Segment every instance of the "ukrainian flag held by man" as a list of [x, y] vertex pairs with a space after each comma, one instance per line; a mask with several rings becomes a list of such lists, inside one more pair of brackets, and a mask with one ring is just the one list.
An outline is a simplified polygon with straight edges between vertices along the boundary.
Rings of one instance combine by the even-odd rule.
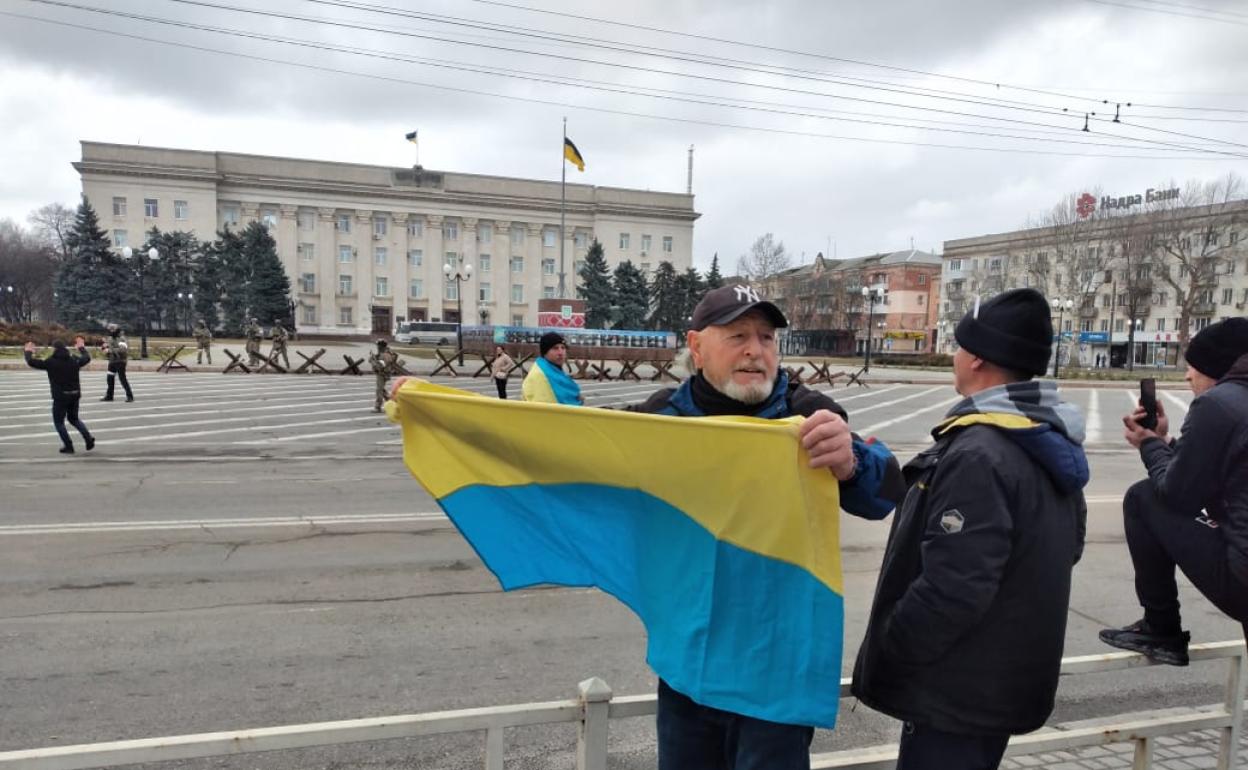
[[564, 155], [565, 159], [573, 164], [582, 172], [585, 170], [585, 163], [576, 145], [568, 138], [564, 136]]
[[770, 420], [741, 417], [684, 418], [596, 409], [572, 409], [550, 404], [505, 402], [410, 379], [397, 389], [386, 410], [402, 426], [405, 464], [469, 541], [506, 590], [541, 584], [599, 587], [628, 605], [647, 626], [647, 660], [657, 674], [679, 691], [708, 706], [775, 722], [832, 727], [838, 710], [843, 628], [838, 483], [827, 469], [811, 469], [797, 436], [800, 419]]

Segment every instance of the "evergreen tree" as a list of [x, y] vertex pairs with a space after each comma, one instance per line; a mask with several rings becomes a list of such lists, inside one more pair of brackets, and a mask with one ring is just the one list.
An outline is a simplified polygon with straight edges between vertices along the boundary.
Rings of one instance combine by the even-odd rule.
[[108, 237], [100, 227], [97, 214], [84, 195], [76, 212], [74, 222], [65, 238], [67, 258], [60, 264], [55, 283], [57, 315], [66, 325], [103, 324], [110, 322], [123, 322], [137, 312], [137, 307], [130, 301], [137, 298], [131, 287], [134, 278], [129, 268], [112, 248]]
[[631, 330], [643, 329], [649, 308], [649, 295], [644, 274], [629, 260], [620, 263], [615, 269], [613, 278], [615, 295], [617, 302], [614, 318], [616, 328]]
[[240, 234], [230, 229], [227, 225], [218, 235], [218, 239], [212, 246], [213, 259], [217, 266], [216, 283], [221, 300], [223, 327], [226, 333], [233, 336], [241, 335], [250, 317], [249, 311], [247, 282], [249, 277]]
[[679, 284], [679, 277], [670, 261], [661, 261], [649, 288], [651, 314], [650, 319], [652, 329], [679, 331], [683, 328], [682, 310], [684, 303]]
[[194, 319], [203, 319], [210, 330], [220, 329], [221, 321], [218, 309], [222, 302], [224, 268], [218, 242], [201, 243], [199, 252], [194, 262], [191, 279], [193, 284], [194, 302]]
[[[254, 317], [264, 326], [289, 317], [290, 309], [290, 283], [276, 251], [276, 243], [265, 225], [253, 220], [239, 233], [227, 228], [219, 232], [219, 239], [212, 247], [206, 261], [218, 277], [225, 330], [230, 334], [241, 334], [248, 321]], [[210, 280], [212, 276], [208, 273], [204, 280]]]
[[705, 277], [705, 288], [707, 291], [722, 287], [723, 283], [723, 279], [719, 269], [717, 252], [713, 257], [712, 264], [708, 272]]
[[680, 301], [679, 324], [675, 327], [678, 332], [685, 330], [696, 306], [705, 294], [707, 290], [706, 283], [695, 268], [690, 267], [677, 278], [677, 291]]
[[162, 232], [153, 227], [141, 250], [145, 252], [154, 246], [160, 255], [157, 261], [145, 266], [144, 291], [150, 329], [158, 328], [163, 331], [189, 333], [194, 310], [187, 295], [197, 293], [194, 278], [195, 264], [201, 253], [201, 245], [192, 233], [185, 231]]
[[286, 319], [290, 313], [290, 281], [277, 253], [275, 240], [264, 225], [254, 220], [242, 232], [243, 251], [250, 268], [249, 295], [249, 311], [252, 317], [258, 318], [261, 324], [267, 326]]
[[578, 288], [578, 294], [586, 303], [586, 328], [607, 329], [612, 317], [612, 307], [615, 303], [615, 293], [611, 278], [611, 274], [605, 258], [602, 246], [598, 240], [594, 239], [587, 252], [585, 262], [580, 272], [581, 284]]

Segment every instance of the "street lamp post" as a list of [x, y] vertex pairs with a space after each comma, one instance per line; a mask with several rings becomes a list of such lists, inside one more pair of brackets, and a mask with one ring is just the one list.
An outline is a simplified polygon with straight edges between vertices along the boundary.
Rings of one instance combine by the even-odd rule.
[[193, 293], [189, 292], [183, 292], [179, 291], [177, 295], [180, 302], [185, 299], [187, 304], [186, 306], [187, 310], [185, 319], [186, 323], [184, 328], [190, 333], [191, 322], [190, 317], [192, 315], [193, 307]]
[[472, 273], [472, 264], [465, 264], [459, 269], [454, 268], [450, 263], [446, 263], [442, 269], [448, 280], [456, 280], [456, 292], [458, 307], [457, 316], [457, 341], [459, 366], [463, 366], [463, 352], [462, 329], [463, 324], [462, 301], [462, 283], [470, 278]]
[[870, 367], [872, 343], [873, 311], [876, 294], [872, 289], [865, 286], [861, 289], [862, 296], [868, 303], [867, 335], [864, 368], [864, 373], [869, 373]]
[[1054, 380], [1059, 379], [1060, 373], [1060, 363], [1062, 336], [1062, 330], [1064, 313], [1073, 307], [1073, 301], [1069, 299], [1062, 299], [1056, 298], [1051, 301], [1052, 306], [1058, 313], [1058, 322], [1056, 330], [1057, 338], [1057, 345], [1054, 358]]
[[1129, 339], [1127, 348], [1127, 359], [1128, 371], [1133, 371], [1136, 344], [1135, 339], [1137, 332], [1142, 331], [1145, 323], [1145, 319], [1135, 318], [1129, 318], [1128, 322], [1129, 332]]
[[20, 321], [20, 312], [12, 310], [14, 300], [12, 296], [15, 290], [13, 285], [8, 285], [3, 287], [4, 292], [7, 296], [4, 315], [14, 322]]
[[[123, 248], [122, 255], [124, 259], [128, 260], [132, 257], [136, 259], [137, 274], [139, 281], [139, 298], [141, 333], [141, 347], [140, 358], [147, 358], [147, 352], [148, 332], [145, 301], [144, 276], [144, 261], [141, 253], [136, 257], [134, 250], [127, 246]], [[160, 258], [158, 249], [154, 245], [145, 253], [149, 262], [154, 262]]]

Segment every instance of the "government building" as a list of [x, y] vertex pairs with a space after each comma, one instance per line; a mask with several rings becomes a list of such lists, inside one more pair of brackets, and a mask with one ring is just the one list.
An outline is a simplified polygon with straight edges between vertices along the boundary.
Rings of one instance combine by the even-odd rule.
[[[256, 219], [268, 225], [292, 285], [300, 333], [362, 335], [391, 333], [399, 321], [459, 321], [461, 286], [463, 322], [536, 327], [539, 300], [558, 297], [562, 238], [567, 297], [575, 297], [579, 270], [592, 239], [601, 241], [610, 268], [628, 259], [648, 274], [666, 260], [679, 272], [692, 267], [693, 195], [574, 184], [566, 185], [566, 220], [561, 234], [559, 182], [265, 156], [82, 142], [82, 160], [73, 164], [81, 177], [83, 190], [116, 247], [140, 247], [150, 229], [192, 231], [199, 240], [211, 240], [226, 224], [237, 229]], [[462, 284], [444, 277], [444, 264], [473, 270]]]

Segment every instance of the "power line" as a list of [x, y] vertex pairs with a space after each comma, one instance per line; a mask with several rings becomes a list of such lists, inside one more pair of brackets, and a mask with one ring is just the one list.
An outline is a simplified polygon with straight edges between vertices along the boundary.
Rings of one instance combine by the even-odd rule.
[[[531, 72], [524, 74], [520, 71], [452, 62], [426, 59], [404, 55], [345, 46], [336, 46], [314, 41], [291, 39], [222, 27], [202, 25], [196, 22], [165, 19], [159, 17], [71, 4], [67, 2], [49, 2], [47, 4], [135, 20], [154, 22], [158, 24], [211, 32], [291, 45], [298, 45], [321, 50], [330, 50], [352, 54], [437, 67], [454, 70], [469, 71], [521, 80], [537, 81], [557, 85], [569, 85], [619, 94], [646, 96], [655, 99], [686, 102], [706, 106], [716, 106], [731, 109], [751, 110], [798, 117], [814, 117], [821, 120], [836, 120], [861, 124], [922, 130], [954, 132], [959, 134], [1025, 141], [1057, 142], [1034, 137], [999, 134], [988, 132], [959, 129], [937, 129], [933, 127], [872, 120], [862, 120], [855, 117], [839, 117], [813, 114], [805, 111], [807, 107], [793, 107], [789, 105], [777, 105], [773, 102], [763, 102], [748, 100], [759, 106], [742, 106], [738, 104], [725, 104], [725, 97], [696, 94], [691, 95], [686, 92], [651, 89], [647, 90], [664, 92], [669, 95], [644, 94], [637, 90], [630, 90], [614, 84], [606, 84], [602, 81], [587, 81], [580, 79], [570, 79], [558, 80], [553, 76]], [[1157, 146], [1172, 150], [1203, 151], [1234, 157], [1242, 156], [1232, 152], [1215, 150], [1183, 144], [1131, 137], [1117, 136], [1117, 140]], [[990, 116], [974, 116], [1021, 125], [1036, 126], [1042, 129], [1061, 129], [1061, 126]], [[1114, 147], [1118, 149], [1128, 149], [1119, 145], [1102, 142], [1075, 141], [1076, 137], [1068, 137], [1066, 144], [1085, 146]], [[1083, 134], [1079, 130], [1069, 129], [1064, 134]], [[956, 115], [968, 115], [960, 112], [952, 112]], [[584, 85], [588, 83], [605, 85]]]
[[[551, 53], [476, 43], [371, 26], [297, 15], [258, 10], [198, 0], [167, 0], [175, 3], [338, 27], [432, 40], [439, 42], [474, 46], [499, 51], [552, 58], [582, 63], [730, 84], [736, 86], [755, 87], [923, 111], [934, 111], [958, 115], [965, 114], [938, 108], [909, 105], [856, 97], [738, 81], [716, 77]], [[833, 80], [802, 76], [804, 79], [928, 98], [936, 98], [1003, 109], [1010, 109], [1049, 114], [1070, 114], [1067, 109], [1033, 106], [1026, 107], [997, 104], [976, 99], [948, 97], [928, 97], [901, 89], [865, 86]], [[1192, 138], [1192, 136], [1154, 127], [1135, 125], [1137, 129], [1162, 134]], [[1236, 147], [1248, 148], [1246, 144], [1210, 137], [1198, 137], [1201, 141], [1213, 142]], [[1104, 123], [1120, 122], [1098, 116], [1094, 113], [1085, 113], [1085, 125], [1092, 120]], [[85, 7], [52, 0], [28, 0], [44, 4], [81, 8]], [[730, 66], [762, 74], [776, 75], [776, 73], [732, 65], [716, 65]], [[306, 0], [314, 3], [335, 4], [335, 0]], [[411, 12], [395, 12], [400, 15], [413, 16]], [[1000, 119], [990, 116], [981, 116], [990, 119]], [[476, 25], [480, 28], [498, 29]], [[1170, 143], [1158, 142], [1162, 146]]]
[[1174, 2], [1163, 2], [1163, 0], [1134, 0], [1137, 2], [1142, 2], [1165, 7], [1171, 7], [1222, 15], [1238, 17], [1248, 19], [1248, 13], [1240, 13], [1231, 11], [1215, 9]]
[[1219, 22], [1244, 26], [1248, 26], [1248, 21], [1239, 21], [1234, 19], [1220, 18], [1208, 15], [1201, 15], [1179, 11], [1133, 5], [1121, 2], [1112, 2], [1108, 0], [1087, 0], [1091, 2], [1108, 6], [1115, 6], [1135, 10], [1180, 17]]
[[[646, 87], [642, 89], [628, 88], [612, 83], [504, 68], [441, 60], [435, 60], [395, 53], [278, 36], [126, 12], [93, 9], [106, 15], [193, 30], [382, 59], [535, 82], [584, 88], [600, 91], [708, 106], [756, 111], [789, 116], [833, 120], [894, 128], [936, 131], [997, 138], [1125, 149], [1119, 144], [1084, 140], [1069, 135], [1083, 133], [1077, 130], [1024, 121], [1015, 122], [1056, 130], [1014, 129], [1018, 131], [1065, 136], [1065, 140], [1059, 140], [971, 130], [975, 128], [998, 128], [989, 126], [959, 124], [953, 121], [925, 121], [959, 125], [963, 128], [946, 128], [889, 122], [895, 117], [861, 113], [827, 112], [811, 113], [806, 107], [753, 100], [746, 100]], [[1132, 137], [1116, 137], [1120, 140], [1199, 152], [1203, 148]], [[1204, 148], [1204, 151], [1239, 157], [1233, 153]], [[846, 114], [858, 117], [836, 117]]]
[[381, 81], [460, 94], [465, 94], [602, 114], [771, 134], [883, 144], [1011, 154], [1141, 160], [1225, 160], [1207, 155], [1186, 155], [1166, 156], [1111, 153], [1087, 153], [934, 143], [799, 131], [645, 113], [590, 106], [561, 101], [512, 95], [386, 76], [213, 48], [179, 41], [172, 41], [63, 21], [0, 10], [0, 16], [17, 18], [178, 48], [315, 71]]

